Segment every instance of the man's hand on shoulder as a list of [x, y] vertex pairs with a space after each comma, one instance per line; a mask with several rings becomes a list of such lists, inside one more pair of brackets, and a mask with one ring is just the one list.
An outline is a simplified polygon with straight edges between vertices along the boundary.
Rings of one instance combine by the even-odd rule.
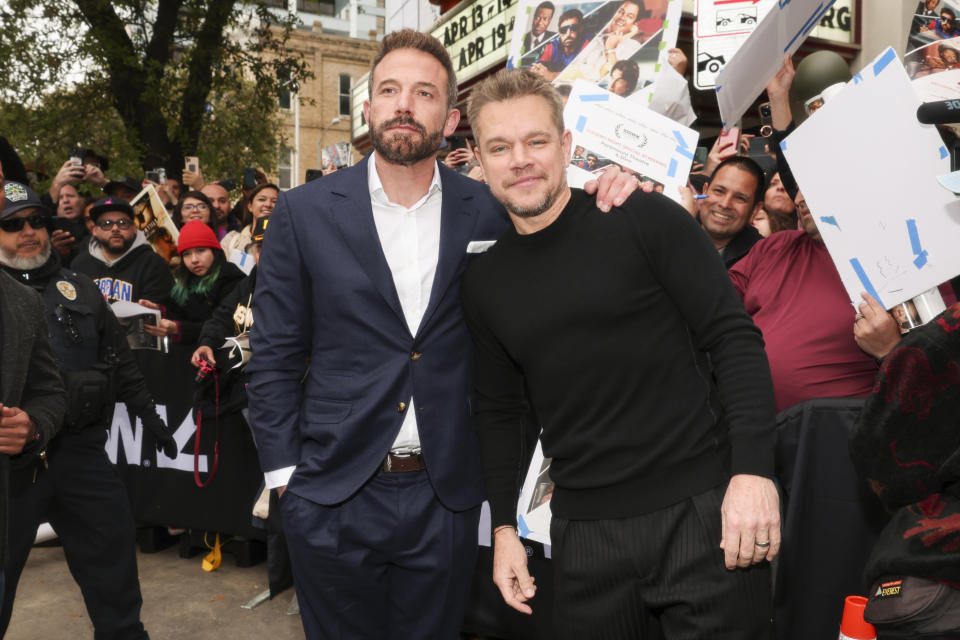
[[745, 474], [738, 474], [731, 477], [721, 508], [722, 536], [720, 547], [724, 550], [725, 565], [728, 569], [743, 568], [774, 558], [778, 554], [781, 540], [779, 498], [775, 485], [771, 479], [760, 476]]
[[527, 567], [527, 553], [513, 527], [500, 527], [494, 533], [493, 581], [499, 589], [506, 604], [520, 612], [528, 614], [532, 613], [531, 607], [525, 603], [535, 596], [536, 590], [534, 583], [534, 577], [530, 576]]
[[21, 453], [26, 445], [36, 437], [36, 426], [27, 413], [16, 407], [0, 406], [0, 452], [9, 455], [16, 455]]
[[638, 187], [638, 180], [633, 174], [623, 171], [615, 165], [611, 165], [595, 180], [591, 180], [584, 184], [584, 190], [589, 194], [597, 194], [597, 207], [601, 210], [608, 213], [613, 206], [621, 206], [626, 200]]

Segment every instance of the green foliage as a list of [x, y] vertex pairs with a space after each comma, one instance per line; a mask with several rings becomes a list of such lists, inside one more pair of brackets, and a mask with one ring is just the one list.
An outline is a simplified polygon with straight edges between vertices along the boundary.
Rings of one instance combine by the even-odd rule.
[[183, 166], [183, 155], [199, 155], [207, 178], [238, 177], [246, 165], [274, 169], [281, 144], [277, 95], [281, 90], [293, 91], [312, 75], [301, 55], [286, 49], [286, 43], [298, 20], [294, 14], [279, 18], [264, 7], [230, 0], [10, 0], [0, 4], [0, 60], [5, 60], [5, 80], [0, 89], [0, 133], [9, 139], [28, 165], [45, 167], [51, 177], [67, 157], [67, 150], [77, 145], [93, 148], [110, 159], [109, 175], [140, 175], [138, 170], [163, 166], [174, 176]]

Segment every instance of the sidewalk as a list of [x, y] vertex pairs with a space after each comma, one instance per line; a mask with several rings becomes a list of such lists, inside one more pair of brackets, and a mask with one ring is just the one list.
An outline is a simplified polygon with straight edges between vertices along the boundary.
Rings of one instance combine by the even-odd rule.
[[[153, 554], [137, 553], [144, 604], [141, 617], [152, 639], [198, 640], [228, 638], [234, 639], [303, 640], [304, 636], [299, 616], [288, 616], [286, 611], [294, 592], [289, 589], [252, 610], [242, 609], [242, 605], [267, 588], [266, 563], [250, 568], [236, 568], [233, 555], [225, 554], [220, 569], [209, 573], [201, 569], [201, 555], [188, 560], [180, 558], [175, 547]], [[61, 547], [33, 548], [20, 582], [12, 618], [5, 640], [35, 640], [39, 638], [93, 638], [93, 632], [79, 589], [70, 575]]]

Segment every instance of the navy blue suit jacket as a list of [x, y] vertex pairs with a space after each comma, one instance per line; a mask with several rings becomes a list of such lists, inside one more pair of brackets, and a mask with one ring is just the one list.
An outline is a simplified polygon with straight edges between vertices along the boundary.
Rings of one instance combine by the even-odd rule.
[[297, 465], [286, 490], [326, 506], [347, 500], [376, 472], [397, 436], [404, 417], [398, 406], [415, 397], [418, 428], [429, 477], [440, 502], [454, 511], [475, 507], [483, 498], [482, 478], [472, 408], [474, 358], [471, 340], [462, 317], [459, 281], [469, 262], [468, 242], [497, 239], [510, 224], [507, 215], [485, 185], [462, 176], [441, 165], [442, 204], [439, 258], [430, 299], [416, 336], [408, 329], [374, 223], [367, 179], [368, 157], [360, 163], [281, 194], [270, 218], [255, 291], [249, 407], [263, 470], [270, 471]]

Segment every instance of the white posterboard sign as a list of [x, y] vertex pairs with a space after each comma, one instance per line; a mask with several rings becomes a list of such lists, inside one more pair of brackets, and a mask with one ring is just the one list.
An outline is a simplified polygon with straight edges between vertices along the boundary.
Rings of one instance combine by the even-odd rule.
[[702, 90], [714, 88], [716, 77], [772, 7], [777, 5], [778, 0], [697, 0], [695, 9], [696, 17], [694, 32], [695, 62], [693, 66], [693, 78], [695, 87]]
[[722, 123], [725, 130], [739, 120], [782, 66], [784, 55], [794, 53], [836, 0], [778, 0], [733, 56], [720, 71], [716, 79], [716, 92]]
[[960, 274], [960, 199], [938, 186], [937, 176], [949, 171], [949, 154], [934, 126], [918, 124], [916, 114], [920, 103], [912, 89], [907, 74], [892, 48], [886, 50], [852, 78], [851, 82], [784, 140], [782, 148], [852, 302], [861, 302], [860, 291], [867, 291], [888, 309]]
[[601, 2], [555, 2], [545, 3], [541, 0], [521, 0], [517, 12], [507, 67], [529, 69], [550, 81], [559, 88], [571, 86], [576, 80], [583, 80], [611, 90], [619, 95], [643, 97], [645, 106], [649, 102], [653, 86], [663, 65], [668, 64], [668, 50], [676, 45], [682, 10], [682, 0], [667, 0], [649, 8], [633, 0], [608, 0]]
[[550, 477], [549, 472], [552, 458], [544, 458], [541, 444], [538, 440], [518, 501], [517, 512], [518, 536], [550, 546], [550, 525], [552, 516], [550, 505], [554, 489], [554, 484]]
[[572, 158], [567, 170], [567, 177], [569, 185], [580, 188], [610, 164], [617, 164], [621, 169], [636, 174], [640, 181], [652, 181], [655, 190], [677, 201], [681, 200], [677, 188], [686, 184], [699, 136], [697, 132], [649, 109], [637, 109], [634, 103], [583, 81], [576, 81], [564, 111], [565, 127], [572, 132]]

